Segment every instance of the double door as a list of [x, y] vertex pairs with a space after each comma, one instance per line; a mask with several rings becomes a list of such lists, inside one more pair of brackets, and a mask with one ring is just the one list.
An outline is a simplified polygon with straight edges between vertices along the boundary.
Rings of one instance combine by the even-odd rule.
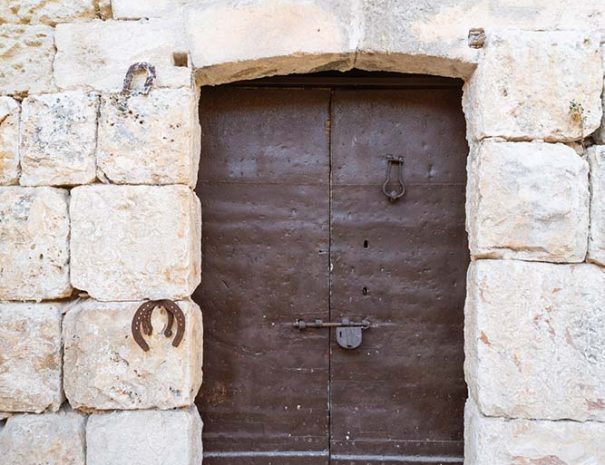
[[[463, 310], [468, 253], [464, 223], [465, 160], [467, 153], [460, 87], [456, 81], [411, 77], [386, 86], [374, 80], [341, 86], [338, 80], [277, 81], [202, 89], [200, 111], [202, 130], [202, 154], [197, 191], [203, 203], [202, 282], [193, 298], [201, 305], [205, 319], [204, 383], [197, 402], [204, 421], [205, 465], [441, 464], [462, 462], [463, 410], [466, 388], [463, 377]], [[312, 328], [316, 321], [341, 322], [344, 318], [354, 323], [368, 320], [370, 327], [361, 331], [362, 344], [353, 350], [339, 346], [334, 328]], [[303, 331], [293, 325], [300, 320], [310, 323]]]

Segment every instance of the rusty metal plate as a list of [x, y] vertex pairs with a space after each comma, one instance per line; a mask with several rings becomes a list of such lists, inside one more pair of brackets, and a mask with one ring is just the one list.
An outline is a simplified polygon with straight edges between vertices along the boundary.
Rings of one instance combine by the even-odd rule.
[[[380, 457], [420, 457], [428, 463], [440, 463], [440, 457], [463, 457], [463, 409], [466, 393], [463, 372], [463, 312], [466, 270], [469, 260], [464, 223], [465, 162], [468, 150], [464, 136], [464, 120], [460, 107], [461, 89], [336, 91], [333, 100], [332, 166], [333, 174], [332, 200], [331, 283], [331, 318], [369, 318], [373, 327], [365, 333], [362, 347], [356, 351], [344, 351], [331, 344], [331, 451], [333, 463], [347, 463], [347, 456], [372, 457], [355, 463], [381, 463]], [[404, 157], [405, 196], [390, 203], [382, 191], [388, 154]]]
[[329, 175], [329, 133], [325, 130], [329, 112], [329, 92], [269, 89], [263, 90], [218, 88], [203, 90], [201, 98], [202, 150], [200, 181], [196, 190], [202, 201], [203, 230], [202, 249], [202, 284], [193, 296], [205, 313], [204, 382], [197, 403], [204, 420], [204, 464], [284, 464], [289, 465], [328, 464], [328, 333], [319, 331], [302, 338], [291, 326], [296, 317], [328, 319]]

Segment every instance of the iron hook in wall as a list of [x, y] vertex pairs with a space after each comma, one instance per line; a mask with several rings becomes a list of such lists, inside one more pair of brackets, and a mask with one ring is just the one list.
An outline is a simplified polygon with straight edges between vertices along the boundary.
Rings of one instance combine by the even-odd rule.
[[[394, 202], [405, 194], [406, 190], [403, 178], [403, 167], [404, 161], [403, 157], [396, 157], [392, 155], [387, 155], [386, 160], [387, 158], [386, 178], [382, 186], [382, 191], [389, 200], [390, 202]], [[393, 165], [397, 165], [397, 176], [396, 183], [399, 185], [392, 189], [388, 188], [391, 183], [391, 170]]]

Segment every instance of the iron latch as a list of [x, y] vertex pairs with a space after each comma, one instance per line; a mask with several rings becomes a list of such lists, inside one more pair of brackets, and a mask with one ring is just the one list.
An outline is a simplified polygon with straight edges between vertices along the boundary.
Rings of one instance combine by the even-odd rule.
[[324, 322], [320, 319], [317, 319], [312, 322], [307, 322], [301, 319], [297, 320], [293, 325], [297, 329], [301, 330], [320, 328], [336, 328], [336, 339], [339, 346], [345, 349], [354, 349], [359, 347], [362, 342], [362, 331], [370, 328], [370, 322], [364, 319], [360, 322], [351, 322], [348, 318], [344, 318], [339, 322]]

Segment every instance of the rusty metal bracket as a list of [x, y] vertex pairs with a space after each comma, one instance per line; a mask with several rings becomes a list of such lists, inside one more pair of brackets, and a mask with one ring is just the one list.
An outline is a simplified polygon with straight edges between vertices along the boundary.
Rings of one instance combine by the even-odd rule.
[[184, 336], [185, 328], [185, 318], [183, 313], [179, 306], [173, 301], [166, 299], [145, 302], [136, 311], [131, 324], [131, 329], [133, 337], [136, 343], [146, 352], [150, 349], [141, 332], [141, 328], [145, 335], [150, 336], [153, 331], [151, 321], [151, 317], [154, 309], [158, 307], [163, 307], [167, 312], [168, 320], [164, 335], [171, 338], [174, 319], [177, 323], [177, 331], [172, 343], [173, 347], [178, 347]]
[[[382, 191], [389, 200], [390, 202], [394, 202], [405, 194], [406, 190], [403, 178], [403, 166], [404, 162], [403, 157], [396, 157], [392, 155], [387, 155], [386, 160], [387, 158], [386, 178], [382, 186]], [[392, 189], [388, 188], [391, 183], [391, 170], [393, 165], [397, 165], [397, 179], [396, 179], [398, 186]]]
[[140, 93], [144, 95], [148, 94], [155, 82], [156, 78], [156, 71], [155, 66], [147, 62], [136, 62], [130, 66], [127, 72], [123, 83], [122, 94], [126, 94], [128, 95], [132, 93], [131, 87], [134, 76], [138, 71], [145, 71], [147, 76], [142, 89]]

